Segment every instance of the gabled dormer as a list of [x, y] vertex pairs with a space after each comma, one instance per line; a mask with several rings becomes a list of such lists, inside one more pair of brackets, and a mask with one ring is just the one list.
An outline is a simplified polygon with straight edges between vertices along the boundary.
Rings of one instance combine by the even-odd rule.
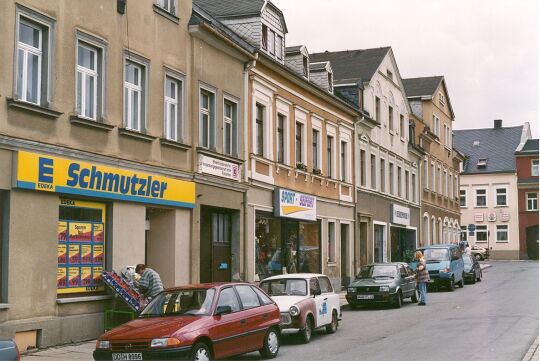
[[331, 93], [333, 93], [333, 70], [329, 61], [325, 61], [327, 62], [322, 62], [310, 63], [309, 68], [309, 77], [312, 82]]
[[193, 2], [226, 25], [241, 37], [253, 46], [260, 50], [270, 57], [283, 64], [285, 59], [285, 36], [288, 32], [283, 14], [271, 1], [257, 0], [194, 0]]
[[309, 74], [310, 67], [309, 54], [307, 50], [306, 46], [302, 45], [285, 48], [285, 65], [291, 69], [296, 73], [308, 81], [310, 79]]

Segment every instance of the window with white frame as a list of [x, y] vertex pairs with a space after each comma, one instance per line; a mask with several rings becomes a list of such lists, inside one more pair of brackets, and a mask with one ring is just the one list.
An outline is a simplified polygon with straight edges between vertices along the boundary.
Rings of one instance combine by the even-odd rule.
[[400, 135], [402, 138], [406, 138], [405, 127], [405, 120], [403, 115], [401, 114], [399, 115], [400, 121]]
[[440, 139], [440, 120], [437, 116], [433, 114], [432, 119], [432, 127], [433, 133], [437, 135]]
[[341, 159], [340, 169], [341, 167], [341, 181], [345, 182], [348, 181], [348, 167], [347, 142], [343, 141], [341, 141], [341, 149], [340, 151], [341, 155], [340, 159]]
[[424, 183], [423, 187], [427, 189], [429, 189], [429, 163], [427, 159], [425, 159], [424, 162], [423, 173], [424, 179]]
[[327, 137], [327, 144], [326, 142], [327, 150], [327, 176], [331, 178], [333, 177], [334, 171], [334, 137], [329, 135]]
[[52, 94], [50, 84], [51, 75], [50, 71], [52, 68], [51, 57], [53, 46], [53, 35], [55, 20], [18, 4], [17, 5], [17, 19], [15, 73], [16, 80], [15, 85], [15, 96], [18, 100], [44, 106], [48, 106]]
[[377, 181], [376, 162], [376, 156], [372, 154], [371, 153], [370, 160], [370, 167], [371, 183], [371, 187], [372, 189], [376, 189], [377, 187]]
[[308, 64], [308, 60], [307, 56], [304, 55], [303, 58], [303, 73], [304, 77], [308, 78], [309, 76], [309, 72], [308, 68], [309, 68]]
[[479, 243], [483, 243], [488, 241], [488, 234], [487, 225], [476, 225], [476, 242]]
[[389, 163], [389, 191], [391, 195], [394, 195], [394, 182], [395, 184], [394, 175], [394, 165], [393, 163]]
[[448, 183], [447, 182], [447, 172], [445, 169], [443, 172], [443, 191], [441, 193], [446, 197], [448, 196], [447, 187]]
[[496, 242], [508, 243], [508, 225], [504, 224], [506, 225], [496, 225]]
[[505, 187], [501, 187], [503, 188], [497, 188], [495, 189], [496, 195], [496, 200], [495, 198], [496, 204], [496, 206], [507, 206], [507, 188]]
[[412, 202], [415, 203], [416, 203], [416, 174], [414, 173], [411, 174], [412, 192]]
[[268, 44], [268, 51], [271, 55], [275, 55], [275, 35], [276, 35], [274, 31], [270, 29], [268, 29], [268, 34], [267, 38]]
[[526, 193], [527, 211], [538, 211], [538, 192], [528, 192]]
[[176, 13], [177, 5], [176, 0], [155, 0], [155, 4], [160, 8], [164, 10], [172, 15], [177, 16]]
[[390, 106], [388, 108], [388, 118], [389, 124], [388, 122], [389, 131], [393, 131], [394, 129], [393, 112], [393, 108], [394, 107]]
[[440, 92], [439, 93], [439, 103], [444, 106], [445, 104], [445, 99], [444, 95]]
[[328, 225], [328, 243], [327, 241], [328, 247], [328, 263], [332, 263], [336, 262], [336, 250], [335, 229], [335, 222], [330, 222], [329, 220]]
[[199, 101], [199, 146], [204, 148], [215, 149], [215, 93], [206, 89], [200, 88]]
[[264, 134], [265, 118], [264, 120], [265, 114], [265, 107], [257, 102], [256, 105], [255, 123], [256, 133], [256, 144], [255, 148], [256, 152], [255, 153], [259, 156], [264, 156]]
[[375, 118], [379, 123], [383, 123], [382, 122], [380, 111], [380, 99], [379, 97], [375, 97]]
[[449, 192], [450, 193], [449, 195], [450, 199], [454, 200], [454, 191], [453, 178], [452, 174], [449, 174]]
[[183, 103], [183, 81], [177, 77], [173, 77], [171, 74], [167, 74], [165, 78], [164, 117], [165, 138], [173, 141], [180, 142], [182, 139]]
[[238, 144], [237, 137], [238, 119], [238, 113], [237, 109], [238, 107], [237, 103], [229, 99], [224, 99], [223, 112], [224, 119], [223, 130], [224, 141], [223, 145], [224, 153], [228, 155], [235, 156], [238, 154], [237, 145]]
[[386, 175], [385, 160], [381, 158], [380, 161], [380, 189], [382, 193], [386, 192]]
[[465, 189], [461, 189], [459, 193], [460, 193], [460, 207], [462, 208], [466, 208], [467, 206], [467, 201], [466, 203], [467, 197], [467, 191]]
[[283, 37], [279, 35], [276, 34], [276, 46], [275, 44], [276, 49], [275, 54], [276, 52], [276, 58], [280, 60], [284, 59], [283, 58]]
[[398, 197], [402, 198], [402, 168], [399, 166], [397, 166], [397, 183]]
[[437, 182], [436, 173], [436, 169], [434, 163], [431, 163], [431, 172], [432, 176], [431, 189], [433, 192], [436, 192], [436, 186]]
[[409, 171], [405, 170], [405, 198], [408, 202], [410, 196], [409, 185]]
[[455, 193], [457, 197], [459, 186], [458, 177], [456, 176], [454, 176], [454, 195]]
[[450, 127], [445, 124], [444, 125], [444, 143], [447, 148], [451, 148], [452, 147], [451, 132], [451, 131]]
[[304, 161], [304, 153], [303, 155], [304, 139], [303, 135], [304, 129], [304, 124], [300, 122], [296, 122], [295, 141], [295, 156], [296, 164], [302, 163], [303, 165]]
[[268, 27], [264, 24], [262, 24], [261, 31], [261, 47], [265, 50], [269, 49], [268, 48]]
[[312, 165], [313, 169], [320, 169], [319, 161], [319, 153], [320, 141], [319, 136], [320, 138], [320, 132], [317, 130], [313, 129], [312, 132]]
[[485, 189], [476, 189], [476, 202], [475, 206], [478, 207], [487, 207], [487, 190]]
[[442, 194], [442, 176], [441, 169], [440, 165], [437, 169], [438, 186], [437, 190], [439, 194]]
[[366, 177], [367, 171], [366, 158], [366, 154], [365, 150], [360, 150], [360, 182], [361, 186], [366, 186]]
[[124, 119], [125, 127], [128, 129], [141, 132], [145, 129], [146, 119], [146, 107], [147, 65], [127, 59], [125, 61], [124, 84]]
[[278, 141], [277, 148], [277, 161], [283, 164], [285, 163], [286, 143], [286, 118], [284, 114], [278, 113], [278, 117], [277, 132]]
[[539, 160], [537, 159], [531, 161], [531, 176], [536, 177], [540, 176], [539, 175]]
[[93, 120], [100, 121], [103, 117], [103, 102], [105, 90], [103, 81], [104, 77], [104, 65], [106, 44], [102, 40], [87, 34], [77, 31], [76, 76], [76, 112], [78, 116]]

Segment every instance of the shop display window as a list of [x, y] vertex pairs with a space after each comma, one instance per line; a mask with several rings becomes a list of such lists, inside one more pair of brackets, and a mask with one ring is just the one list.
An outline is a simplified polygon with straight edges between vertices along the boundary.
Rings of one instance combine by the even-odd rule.
[[105, 241], [105, 204], [90, 202], [62, 199], [59, 208], [58, 235], [57, 240], [58, 261], [57, 276], [57, 294], [85, 294], [105, 291], [101, 278], [104, 265]]

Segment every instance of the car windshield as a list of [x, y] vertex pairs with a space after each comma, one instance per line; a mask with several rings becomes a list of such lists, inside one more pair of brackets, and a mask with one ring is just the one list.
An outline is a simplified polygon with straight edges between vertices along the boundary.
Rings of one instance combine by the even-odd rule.
[[292, 295], [296, 295], [307, 296], [307, 281], [304, 279], [277, 279], [273, 280], [265, 281], [261, 282], [260, 287], [268, 294], [272, 296]]
[[467, 255], [466, 255], [462, 257], [465, 265], [471, 265], [472, 263], [472, 262], [471, 258]]
[[160, 294], [148, 304], [148, 305], [141, 313], [141, 317], [159, 317], [173, 315], [188, 315], [192, 316], [203, 315], [210, 315], [212, 303], [215, 293], [215, 289], [211, 288], [212, 289], [187, 289], [181, 290], [165, 291]]
[[449, 254], [448, 249], [442, 248], [429, 248], [424, 250], [424, 257], [426, 261], [444, 261], [449, 259]]
[[371, 266], [366, 266], [362, 268], [357, 278], [395, 278], [397, 275], [397, 271], [395, 266], [391, 265], [369, 265]]

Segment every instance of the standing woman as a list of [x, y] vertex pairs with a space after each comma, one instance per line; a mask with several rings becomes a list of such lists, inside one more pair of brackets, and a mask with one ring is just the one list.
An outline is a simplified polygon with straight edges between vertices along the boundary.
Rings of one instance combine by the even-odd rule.
[[419, 292], [420, 294], [420, 302], [417, 304], [420, 306], [425, 306], [426, 304], [427, 284], [430, 280], [429, 274], [426, 266], [426, 262], [421, 251], [416, 251], [415, 256], [416, 262], [417, 260], [416, 274]]

